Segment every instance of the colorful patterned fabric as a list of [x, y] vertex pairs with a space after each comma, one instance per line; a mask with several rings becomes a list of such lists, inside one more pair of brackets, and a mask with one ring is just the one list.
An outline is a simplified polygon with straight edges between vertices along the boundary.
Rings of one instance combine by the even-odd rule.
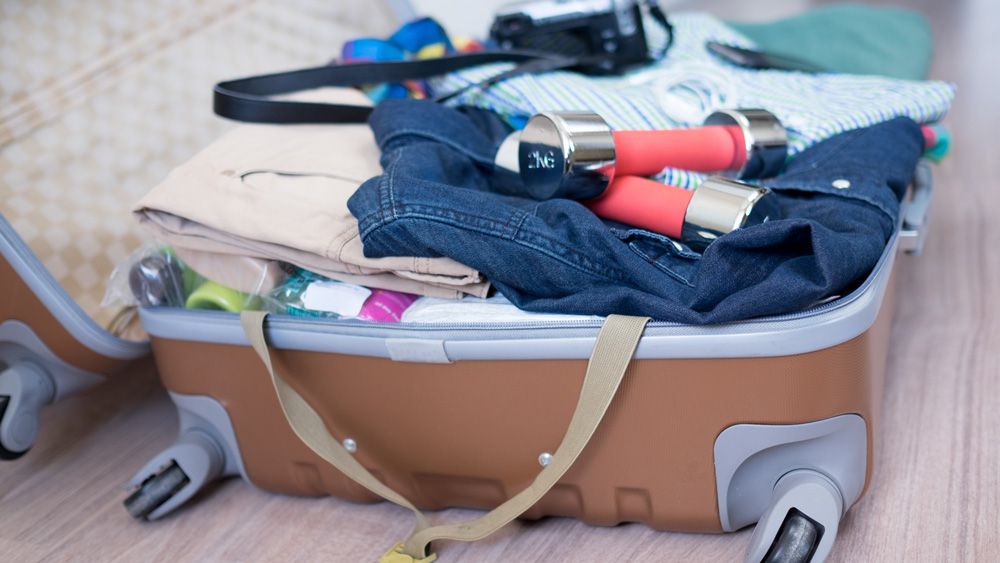
[[[810, 146], [839, 133], [906, 116], [922, 123], [934, 122], [946, 115], [956, 88], [950, 83], [897, 80], [882, 77], [835, 74], [812, 75], [794, 72], [741, 69], [717, 60], [704, 49], [708, 39], [754, 49], [753, 43], [713, 16], [703, 13], [672, 13], [675, 41], [665, 60], [618, 77], [591, 77], [564, 71], [514, 77], [484, 91], [473, 88], [449, 101], [454, 105], [473, 105], [495, 110], [515, 125], [531, 114], [547, 110], [592, 110], [603, 116], [614, 129], [661, 129], [699, 125], [710, 112], [723, 108], [758, 107], [773, 111], [788, 128], [791, 154], [797, 154]], [[512, 67], [502, 62], [458, 72], [432, 82], [435, 95], [462, 89]], [[668, 168], [657, 179], [671, 184], [691, 188], [699, 185], [704, 175]], [[664, 43], [665, 36], [658, 26], [648, 26], [647, 35], [654, 50]]]
[[[453, 41], [439, 23], [430, 18], [421, 18], [407, 23], [401, 27], [387, 39], [371, 38], [365, 37], [346, 42], [342, 48], [341, 62], [345, 62], [417, 60], [440, 57], [447, 54], [480, 50], [482, 45], [467, 39], [457, 39]], [[387, 83], [366, 86], [365, 92], [376, 103], [384, 99], [416, 98], [423, 99], [427, 97], [428, 89], [427, 82], [422, 80], [412, 80], [399, 83]]]

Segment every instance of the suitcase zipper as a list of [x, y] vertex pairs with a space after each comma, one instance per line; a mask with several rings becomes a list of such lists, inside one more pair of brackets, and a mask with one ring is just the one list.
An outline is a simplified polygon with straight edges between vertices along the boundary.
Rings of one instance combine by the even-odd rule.
[[[495, 322], [433, 323], [393, 323], [379, 324], [378, 327], [392, 331], [418, 332], [424, 331], [473, 330], [529, 330], [591, 328], [601, 328], [604, 319], [574, 320]], [[894, 236], [889, 242], [886, 252], [866, 279], [856, 288], [846, 295], [797, 312], [778, 315], [766, 316], [723, 324], [733, 326], [744, 324], [775, 323], [796, 320], [825, 313], [846, 306], [868, 290], [884, 267], [891, 265], [896, 252], [896, 242], [898, 237]], [[370, 322], [353, 319], [328, 319], [324, 321], [318, 320], [309, 320], [304, 322], [328, 325], [333, 324], [344, 326], [373, 326]], [[684, 323], [661, 321], [650, 321], [646, 327], [653, 328], [691, 326]], [[271, 318], [285, 320], [289, 317], [277, 316]]]

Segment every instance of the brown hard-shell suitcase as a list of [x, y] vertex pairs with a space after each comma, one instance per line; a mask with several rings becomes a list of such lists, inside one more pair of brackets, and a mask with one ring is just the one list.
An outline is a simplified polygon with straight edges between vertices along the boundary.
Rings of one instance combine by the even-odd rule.
[[[657, 529], [727, 533], [758, 522], [747, 560], [798, 552], [806, 560], [823, 560], [832, 547], [840, 518], [862, 495], [870, 479], [893, 309], [892, 271], [898, 251], [920, 252], [931, 191], [930, 168], [920, 164], [898, 228], [870, 277], [847, 295], [795, 314], [710, 326], [649, 323], [607, 412], [576, 461], [522, 517], [570, 516], [598, 526], [637, 521]], [[575, 410], [601, 324], [597, 321], [375, 325], [354, 321], [272, 316], [262, 325], [274, 368], [317, 414], [315, 433], [330, 434], [333, 448], [357, 461], [386, 486], [420, 508], [468, 507], [491, 510], [526, 488], [555, 456]], [[125, 505], [135, 517], [154, 520], [174, 510], [212, 480], [236, 474], [262, 489], [291, 495], [332, 495], [362, 503], [381, 499], [329, 464], [312, 441], [308, 447], [286, 417], [264, 364], [250, 344], [258, 337], [232, 313], [144, 308], [141, 315], [162, 380], [181, 414], [178, 441], [144, 466], [129, 483], [133, 491]]]

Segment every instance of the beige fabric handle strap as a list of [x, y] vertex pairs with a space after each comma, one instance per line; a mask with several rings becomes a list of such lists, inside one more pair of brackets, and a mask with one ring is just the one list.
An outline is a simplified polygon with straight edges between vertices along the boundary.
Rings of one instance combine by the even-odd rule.
[[432, 561], [434, 556], [426, 557], [429, 544], [438, 539], [473, 541], [486, 537], [510, 522], [539, 501], [558, 481], [573, 464], [591, 438], [613, 399], [640, 339], [648, 318], [613, 315], [608, 317], [599, 334], [589, 362], [577, 405], [565, 436], [548, 464], [528, 487], [485, 515], [465, 523], [429, 527], [427, 519], [412, 503], [373, 477], [328, 431], [319, 416], [305, 400], [273, 370], [263, 331], [264, 312], [243, 312], [242, 323], [247, 336], [269, 372], [283, 410], [294, 431], [306, 445], [344, 474], [376, 494], [413, 511], [417, 519], [414, 530], [404, 544], [387, 553], [382, 561]]
[[374, 477], [345, 449], [341, 443], [331, 436], [321, 418], [302, 396], [274, 371], [270, 355], [263, 332], [263, 323], [268, 313], [259, 311], [242, 311], [241, 318], [243, 328], [253, 347], [263, 362], [270, 376], [283, 412], [292, 429], [305, 444], [317, 454], [344, 474], [375, 494], [413, 511], [417, 519], [417, 529], [422, 529], [428, 526], [426, 519], [422, 513], [406, 499]]

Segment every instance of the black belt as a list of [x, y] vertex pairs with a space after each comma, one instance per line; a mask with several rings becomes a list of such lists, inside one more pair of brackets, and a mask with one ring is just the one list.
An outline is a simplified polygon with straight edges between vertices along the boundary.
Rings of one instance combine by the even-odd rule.
[[517, 51], [510, 50], [460, 54], [431, 59], [411, 61], [367, 62], [331, 65], [238, 79], [217, 83], [214, 89], [213, 109], [217, 115], [240, 121], [262, 123], [356, 123], [365, 121], [372, 110], [371, 106], [276, 100], [270, 96], [329, 86], [352, 86], [428, 78], [483, 64], [502, 62], [519, 63], [517, 67], [481, 82], [443, 96], [439, 100], [447, 99], [470, 88], [484, 87], [520, 74], [573, 67], [583, 63], [581, 59], [530, 51]]

